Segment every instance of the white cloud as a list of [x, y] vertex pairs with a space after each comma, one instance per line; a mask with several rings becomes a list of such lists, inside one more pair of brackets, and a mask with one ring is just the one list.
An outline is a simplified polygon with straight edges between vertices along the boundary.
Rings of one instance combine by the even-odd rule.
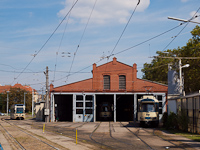
[[[97, 2], [91, 18], [90, 22], [97, 24], [103, 24], [116, 22], [121, 23], [126, 23], [133, 10], [138, 2], [138, 0], [108, 0], [110, 1], [105, 0], [97, 1]], [[78, 1], [78, 2], [73, 9], [71, 15], [71, 19], [75, 20], [73, 21], [75, 22], [79, 22], [83, 23], [87, 22], [89, 16], [93, 7], [95, 0], [85, 0], [83, 1]], [[65, 8], [61, 10], [58, 14], [59, 17], [62, 17], [66, 15], [72, 5], [72, 4], [74, 0], [66, 0], [65, 4]], [[150, 4], [150, 0], [142, 0], [138, 6], [136, 10], [137, 12], [141, 12], [148, 8], [149, 4]]]

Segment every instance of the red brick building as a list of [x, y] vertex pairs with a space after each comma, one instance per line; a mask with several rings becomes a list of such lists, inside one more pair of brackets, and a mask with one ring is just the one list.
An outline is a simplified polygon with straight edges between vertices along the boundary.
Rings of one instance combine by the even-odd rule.
[[78, 122], [81, 121], [101, 121], [99, 115], [101, 107], [105, 103], [111, 105], [112, 109], [112, 116], [109, 120], [116, 121], [131, 121], [137, 119], [137, 111], [138, 99], [148, 92], [156, 96], [160, 103], [160, 118], [162, 117], [162, 113], [166, 111], [166, 98], [168, 86], [162, 84], [146, 80], [137, 78], [137, 65], [130, 66], [120, 62], [115, 58], [113, 58], [113, 61], [107, 63], [100, 66], [96, 66], [96, 64], [93, 64], [93, 71], [92, 69], [93, 76], [92, 78], [77, 82], [54, 88], [52, 84], [50, 87], [51, 97], [51, 116], [52, 120], [59, 119], [57, 120]]

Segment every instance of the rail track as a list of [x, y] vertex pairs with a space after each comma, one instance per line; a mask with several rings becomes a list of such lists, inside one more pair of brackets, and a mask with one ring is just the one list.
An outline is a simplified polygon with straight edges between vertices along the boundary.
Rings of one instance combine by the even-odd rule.
[[[48, 131], [52, 132], [56, 135], [60, 135], [60, 136], [68, 138], [71, 142], [75, 144], [76, 134], [75, 135], [77, 129], [78, 133], [78, 142], [79, 146], [84, 145], [86, 149], [96, 149], [94, 150], [103, 149], [109, 150], [116, 149], [137, 149], [144, 150], [149, 149], [151, 150], [164, 149], [168, 147], [171, 149], [191, 149], [188, 147], [186, 148], [182, 145], [176, 141], [172, 141], [172, 139], [166, 139], [168, 138], [157, 134], [158, 132], [156, 129], [135, 127], [127, 122], [94, 122], [96, 123], [88, 122], [81, 122], [77, 123], [65, 122], [60, 122], [58, 123], [47, 123], [45, 126], [45, 132]], [[30, 149], [27, 144], [25, 139], [20, 139], [19, 135], [27, 138], [31, 132], [23, 133], [25, 127], [28, 131], [27, 127], [31, 128], [38, 131], [38, 130], [42, 131], [42, 129], [44, 122], [37, 122], [29, 120], [18, 121], [12, 120], [7, 120], [0, 122], [1, 124], [4, 123], [3, 127], [0, 126], [4, 132], [4, 136], [6, 136], [10, 143], [14, 143], [12, 147], [15, 147], [12, 149]], [[57, 146], [51, 143], [53, 147], [38, 140], [39, 138], [37, 137], [33, 139], [33, 136], [29, 139], [35, 143], [39, 143], [43, 144], [42, 149], [57, 149], [61, 147]], [[9, 133], [9, 134], [5, 131], [6, 129]], [[17, 131], [19, 134], [15, 135]], [[43, 139], [40, 140], [45, 141]]]
[[58, 150], [58, 148], [52, 145], [47, 142], [44, 141], [32, 134], [24, 130], [9, 122], [4, 119], [1, 119], [1, 121], [0, 126], [5, 136], [11, 145], [12, 148], [15, 149], [23, 149], [21, 150], [29, 149], [33, 149], [31, 150], [38, 149], [36, 150], [43, 149], [54, 149]]
[[[156, 139], [160, 138], [159, 139], [161, 140], [158, 140], [163, 142], [163, 146], [165, 142], [166, 145], [167, 145], [168, 142], [169, 144], [168, 143], [169, 146], [165, 146], [166, 149], [188, 149], [184, 147], [186, 145], [179, 144], [181, 143], [175, 144], [175, 143], [170, 140], [172, 139], [167, 139], [167, 137], [164, 138], [163, 136], [159, 135], [158, 136], [155, 132], [156, 128], [150, 129], [152, 128], [138, 128], [136, 132], [131, 131], [128, 127], [125, 126], [121, 123], [127, 130], [139, 138], [144, 144], [148, 146], [149, 149], [156, 149], [158, 148], [154, 146], [157, 145], [152, 143], [154, 142], [155, 144]], [[148, 142], [148, 140], [144, 137], [146, 136], [142, 136], [142, 134], [145, 135], [143, 134], [147, 135], [147, 134], [151, 136], [155, 139], [153, 142]], [[143, 133], [145, 132], [148, 134]]]

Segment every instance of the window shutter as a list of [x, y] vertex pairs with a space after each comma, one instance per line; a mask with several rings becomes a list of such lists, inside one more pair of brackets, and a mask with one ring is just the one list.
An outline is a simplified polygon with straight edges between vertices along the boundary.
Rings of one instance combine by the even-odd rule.
[[120, 75], [119, 78], [119, 89], [126, 89], [126, 76], [124, 75]]
[[104, 75], [104, 89], [110, 89], [110, 76], [108, 75]]

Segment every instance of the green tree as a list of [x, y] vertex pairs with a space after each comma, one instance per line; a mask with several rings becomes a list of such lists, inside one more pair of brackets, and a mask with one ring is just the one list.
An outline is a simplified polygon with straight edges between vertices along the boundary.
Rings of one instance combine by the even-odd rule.
[[[24, 93], [26, 93], [25, 96], [26, 101], [25, 102], [26, 108], [26, 112], [27, 112], [31, 111], [32, 105], [32, 93], [19, 88], [11, 88], [8, 94], [9, 100], [9, 108], [14, 104], [24, 104]], [[1, 93], [0, 98], [0, 108], [2, 107], [2, 112], [6, 112], [7, 104], [7, 93]], [[2, 101], [2, 105], [1, 104]]]
[[[178, 71], [178, 60], [176, 59], [172, 59], [162, 58], [165, 57], [200, 57], [200, 27], [196, 26], [191, 32], [192, 36], [193, 37], [187, 41], [186, 46], [180, 47], [176, 48], [178, 49], [168, 50], [163, 52], [157, 51], [158, 56], [163, 57], [161, 58], [154, 58], [150, 64], [146, 63], [145, 62], [144, 67], [142, 70], [143, 74], [144, 72], [143, 79], [146, 79], [162, 83], [167, 84], [167, 82], [168, 64], [171, 64], [173, 68], [174, 69]], [[185, 64], [190, 64], [190, 67], [182, 69], [184, 76], [184, 90], [187, 92], [192, 92], [197, 91], [199, 90], [200, 78], [200, 59], [183, 59], [182, 62], [183, 66]]]

